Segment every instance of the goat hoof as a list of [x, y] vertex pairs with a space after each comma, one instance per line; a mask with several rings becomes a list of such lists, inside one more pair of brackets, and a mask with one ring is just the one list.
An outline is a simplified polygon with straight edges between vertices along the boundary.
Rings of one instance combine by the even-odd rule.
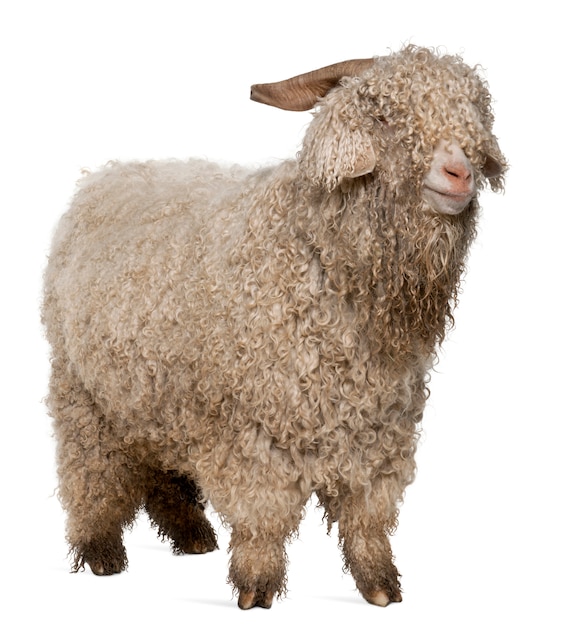
[[239, 609], [246, 610], [256, 607], [268, 609], [272, 607], [274, 593], [271, 591], [262, 592], [254, 590], [248, 591], [240, 591], [238, 601]]
[[91, 570], [94, 575], [98, 576], [102, 576], [107, 575], [103, 566], [104, 565], [99, 562], [90, 562], [89, 565]]
[[195, 539], [190, 538], [186, 539], [176, 539], [172, 541], [172, 550], [174, 554], [179, 555], [189, 554], [193, 555], [204, 554], [218, 549], [218, 544], [214, 533], [201, 538]]
[[388, 592], [382, 589], [378, 589], [372, 592], [364, 594], [365, 599], [371, 604], [382, 607], [386, 607], [393, 602], [401, 602], [402, 598], [401, 593], [397, 591], [393, 593]]
[[72, 570], [74, 572], [82, 570], [87, 564], [95, 576], [107, 576], [119, 573], [127, 568], [127, 560], [126, 553], [120, 538], [110, 536], [109, 538], [95, 539], [88, 542], [80, 543], [73, 549], [75, 558]]
[[106, 565], [104, 566], [103, 562], [97, 560], [88, 562], [88, 564], [93, 574], [97, 576], [108, 576], [122, 572], [120, 568], [116, 566]]
[[190, 554], [205, 554], [209, 552], [213, 551], [218, 548], [216, 542], [206, 541], [196, 541], [192, 543]]

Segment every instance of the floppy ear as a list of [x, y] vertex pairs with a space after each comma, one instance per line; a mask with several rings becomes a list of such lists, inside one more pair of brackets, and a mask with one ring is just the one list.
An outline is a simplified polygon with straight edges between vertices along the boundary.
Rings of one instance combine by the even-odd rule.
[[504, 187], [504, 177], [508, 167], [507, 162], [499, 147], [498, 143], [495, 137], [492, 137], [487, 147], [486, 159], [482, 170], [484, 175], [488, 180], [490, 186], [493, 191], [502, 191]]
[[361, 113], [350, 103], [345, 88], [328, 95], [321, 104], [306, 132], [298, 159], [300, 169], [311, 182], [324, 186], [332, 190], [346, 178], [356, 178], [371, 172], [375, 167], [376, 161], [372, 135], [368, 131], [372, 125], [361, 119]]

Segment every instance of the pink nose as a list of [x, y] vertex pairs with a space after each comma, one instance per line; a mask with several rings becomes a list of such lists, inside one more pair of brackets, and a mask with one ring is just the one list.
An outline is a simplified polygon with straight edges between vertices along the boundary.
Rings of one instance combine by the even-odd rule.
[[473, 188], [472, 181], [472, 171], [461, 163], [448, 163], [443, 166], [441, 171], [443, 176], [448, 181], [451, 193], [462, 195], [471, 193]]

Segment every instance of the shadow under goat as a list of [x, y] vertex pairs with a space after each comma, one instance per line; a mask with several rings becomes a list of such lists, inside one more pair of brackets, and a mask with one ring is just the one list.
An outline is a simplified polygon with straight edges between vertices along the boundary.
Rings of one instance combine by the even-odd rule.
[[337, 522], [344, 562], [365, 600], [380, 606], [401, 601], [401, 589], [389, 542], [406, 486], [413, 480], [418, 429], [426, 401], [428, 373], [450, 323], [467, 252], [474, 237], [480, 189], [502, 190], [506, 163], [492, 131], [491, 97], [483, 78], [457, 58], [410, 46], [390, 55], [340, 63], [284, 81], [252, 87], [252, 99], [289, 110], [316, 109], [296, 159], [253, 171], [196, 160], [114, 163], [83, 178], [70, 207], [57, 228], [45, 277], [43, 319], [52, 349], [52, 373], [48, 403], [56, 434], [60, 498], [67, 515], [67, 537], [77, 571], [87, 563], [98, 576], [121, 572], [127, 564], [122, 532], [143, 507], [176, 553], [203, 553], [217, 548], [215, 533], [203, 511], [209, 501], [231, 530], [229, 578], [241, 608], [268, 607], [286, 588], [286, 542], [298, 529], [307, 501], [316, 492], [330, 526]]

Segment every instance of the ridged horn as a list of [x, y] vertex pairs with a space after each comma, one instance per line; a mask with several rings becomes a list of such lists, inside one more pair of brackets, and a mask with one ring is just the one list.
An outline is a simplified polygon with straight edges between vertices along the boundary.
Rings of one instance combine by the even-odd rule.
[[255, 101], [286, 110], [295, 111], [305, 111], [310, 109], [324, 96], [339, 83], [344, 76], [357, 76], [373, 65], [374, 58], [350, 60], [334, 64], [275, 83], [257, 84], [252, 86], [250, 98]]

